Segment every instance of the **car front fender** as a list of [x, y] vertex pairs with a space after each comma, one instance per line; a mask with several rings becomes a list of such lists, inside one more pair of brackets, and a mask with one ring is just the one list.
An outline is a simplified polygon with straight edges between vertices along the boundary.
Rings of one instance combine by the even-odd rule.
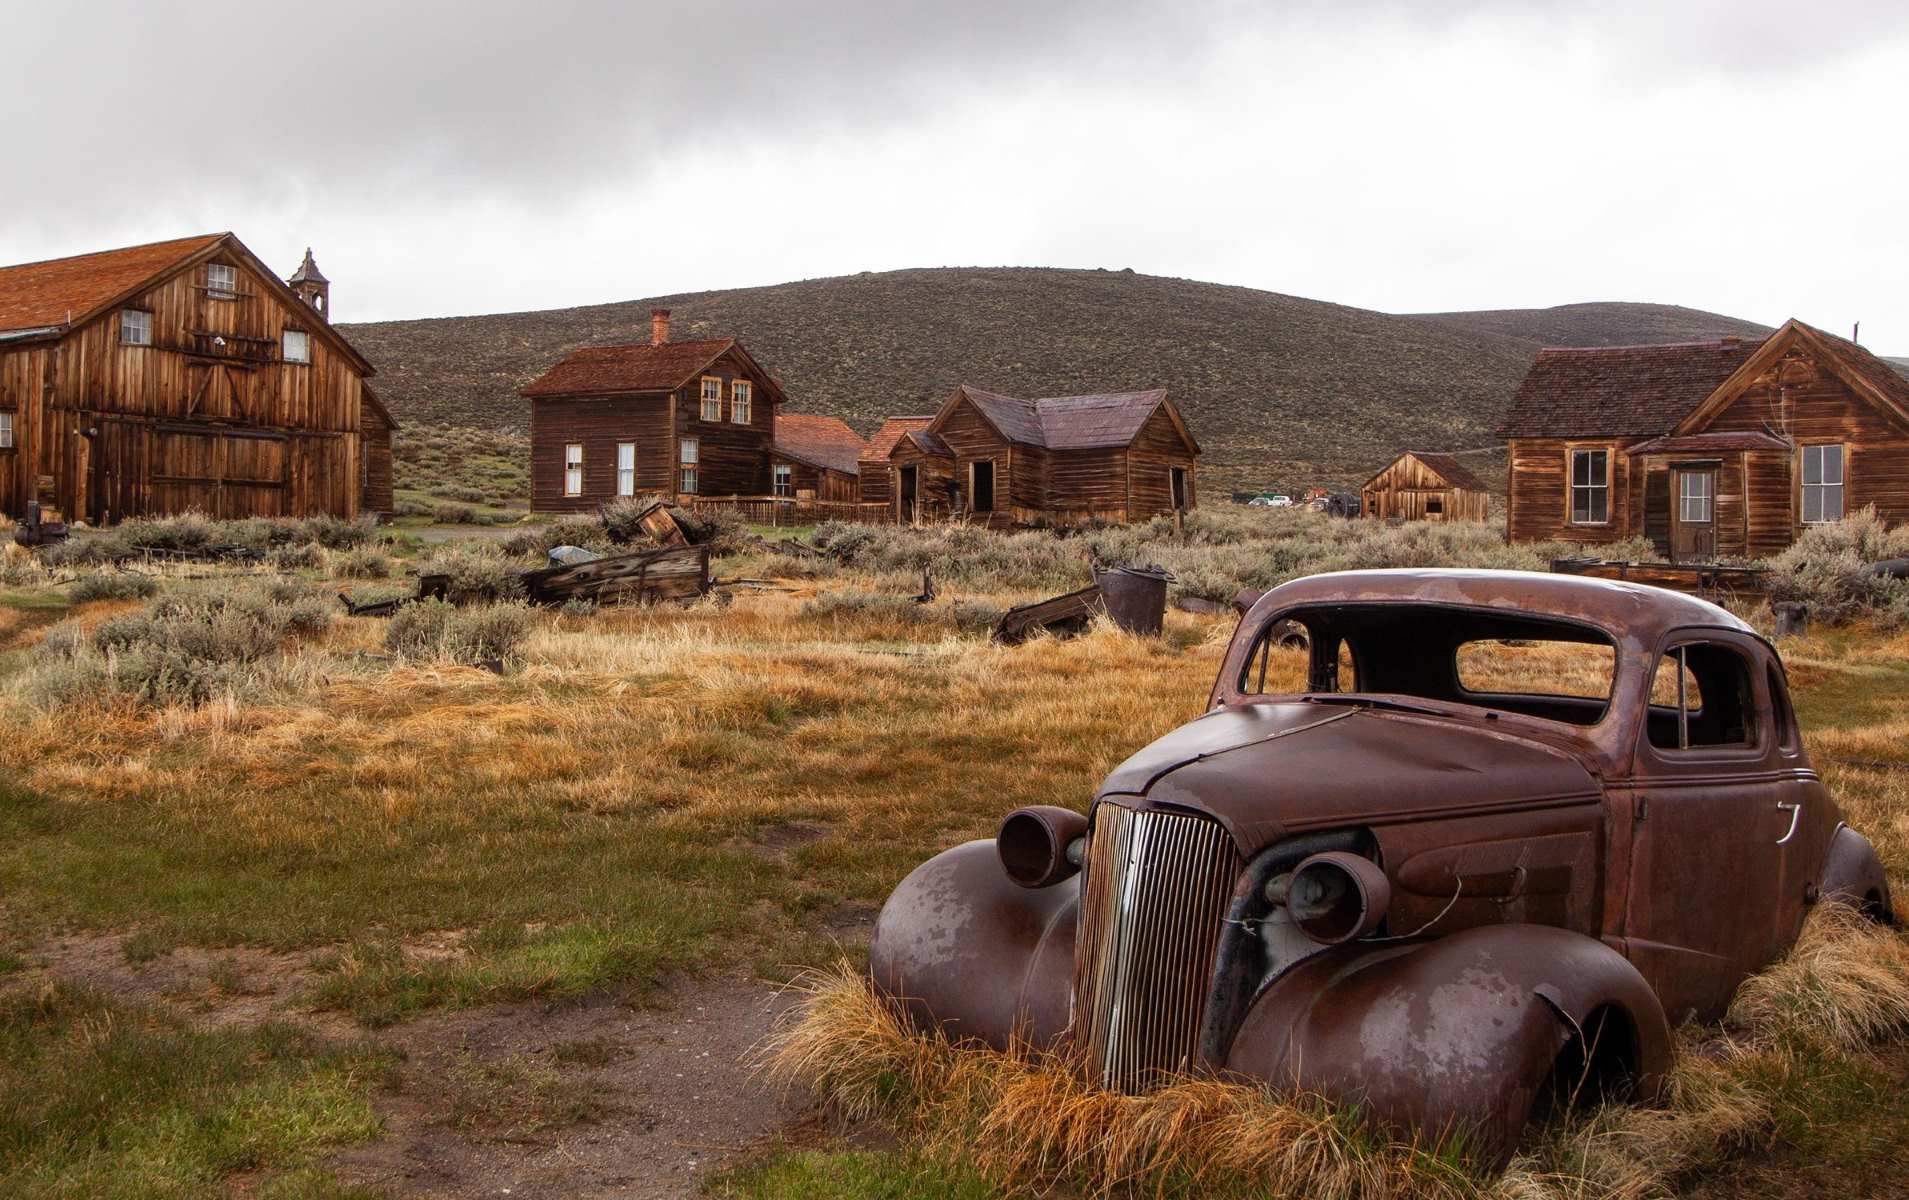
[[1066, 1030], [1069, 1017], [1079, 876], [1045, 888], [1031, 889], [1014, 884], [1003, 870], [994, 840], [968, 842], [934, 857], [911, 873], [890, 896], [878, 917], [869, 953], [873, 981], [900, 1005], [919, 1029], [939, 1028], [955, 1039], [976, 1038], [1003, 1050], [1016, 1041], [1043, 1049]]
[[1460, 1134], [1468, 1151], [1499, 1162], [1513, 1151], [1540, 1090], [1580, 1033], [1602, 1062], [1623, 1061], [1641, 1097], [1654, 1098], [1671, 1061], [1671, 1037], [1661, 1005], [1646, 981], [1621, 954], [1593, 938], [1555, 927], [1509, 924], [1474, 928], [1432, 941], [1350, 945], [1307, 958], [1268, 985], [1256, 998], [1227, 1055], [1228, 1070], [1357, 1106], [1381, 1123], [1434, 1136]]

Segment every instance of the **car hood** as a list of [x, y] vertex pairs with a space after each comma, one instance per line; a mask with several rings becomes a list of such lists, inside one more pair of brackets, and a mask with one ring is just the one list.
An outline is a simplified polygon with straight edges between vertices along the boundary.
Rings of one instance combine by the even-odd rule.
[[1601, 793], [1596, 778], [1569, 752], [1529, 739], [1455, 718], [1337, 704], [1288, 701], [1217, 709], [1148, 745], [1114, 770], [1103, 785], [1101, 793], [1145, 796], [1147, 803], [1204, 812], [1226, 826], [1247, 856], [1293, 832], [1325, 827], [1418, 820], [1520, 806], [1595, 801]]

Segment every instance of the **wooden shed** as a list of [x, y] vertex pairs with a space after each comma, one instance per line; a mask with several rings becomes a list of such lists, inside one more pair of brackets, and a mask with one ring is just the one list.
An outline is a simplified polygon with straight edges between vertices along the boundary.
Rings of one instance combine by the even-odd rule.
[[363, 386], [374, 369], [330, 323], [329, 285], [309, 256], [291, 279], [280, 279], [230, 233], [219, 233], [0, 269], [0, 513], [18, 517], [29, 500], [93, 524], [194, 510], [219, 518], [333, 515], [349, 518], [390, 507], [383, 495], [366, 498], [381, 467], [367, 459], [370, 446], [388, 445], [392, 421]]
[[861, 503], [893, 506], [894, 496], [890, 456], [906, 434], [927, 428], [934, 418], [930, 415], [890, 416], [869, 440], [858, 461], [858, 490]]
[[1361, 486], [1362, 514], [1373, 518], [1435, 521], [1484, 520], [1488, 517], [1489, 496], [1486, 484], [1451, 455], [1419, 451], [1404, 451]]
[[1195, 467], [1199, 449], [1177, 408], [1162, 388], [1143, 392], [1023, 399], [964, 385], [957, 388], [924, 429], [908, 431], [889, 454], [894, 517], [903, 522], [944, 512], [993, 527], [1140, 521], [1196, 505]]
[[857, 502], [859, 461], [866, 447], [859, 436], [841, 419], [828, 415], [778, 412], [774, 416], [774, 437], [770, 450], [772, 493], [778, 499], [814, 500], [851, 504]]

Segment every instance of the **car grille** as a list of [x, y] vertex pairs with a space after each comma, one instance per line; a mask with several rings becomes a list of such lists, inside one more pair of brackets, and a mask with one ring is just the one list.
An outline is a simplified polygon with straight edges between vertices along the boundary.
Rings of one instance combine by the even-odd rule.
[[1095, 814], [1082, 901], [1074, 995], [1074, 1034], [1104, 1086], [1129, 1093], [1146, 1087], [1159, 1073], [1188, 1067], [1195, 1058], [1222, 922], [1241, 864], [1231, 840], [1217, 823], [1202, 817], [1174, 813], [1138, 812], [1104, 802]]

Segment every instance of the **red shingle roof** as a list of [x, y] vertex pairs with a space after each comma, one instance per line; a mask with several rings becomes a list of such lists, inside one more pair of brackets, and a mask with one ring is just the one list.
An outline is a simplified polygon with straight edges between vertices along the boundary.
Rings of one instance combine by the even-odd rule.
[[1497, 430], [1499, 437], [1576, 437], [1657, 436], [1665, 434], [1708, 397], [1760, 346], [1759, 342], [1714, 341], [1665, 345], [1540, 350]]
[[774, 425], [774, 452], [799, 460], [812, 466], [852, 474], [858, 474], [858, 462], [866, 448], [860, 437], [840, 419], [832, 416], [777, 412]]
[[887, 418], [868, 443], [862, 458], [872, 461], [885, 461], [894, 447], [904, 435], [915, 430], [925, 429], [933, 420], [933, 415], [920, 416], [900, 416]]
[[668, 392], [682, 386], [721, 355], [737, 345], [734, 339], [708, 340], [580, 348], [571, 353], [519, 392], [526, 397], [580, 396], [634, 392]]
[[218, 233], [52, 260], [0, 268], [0, 332], [60, 326], [93, 312], [230, 235]]
[[1059, 450], [1103, 448], [1128, 445], [1167, 396], [1165, 390], [1045, 398], [1026, 400], [988, 392], [964, 384], [959, 390], [980, 410], [1004, 437], [1015, 442]]

